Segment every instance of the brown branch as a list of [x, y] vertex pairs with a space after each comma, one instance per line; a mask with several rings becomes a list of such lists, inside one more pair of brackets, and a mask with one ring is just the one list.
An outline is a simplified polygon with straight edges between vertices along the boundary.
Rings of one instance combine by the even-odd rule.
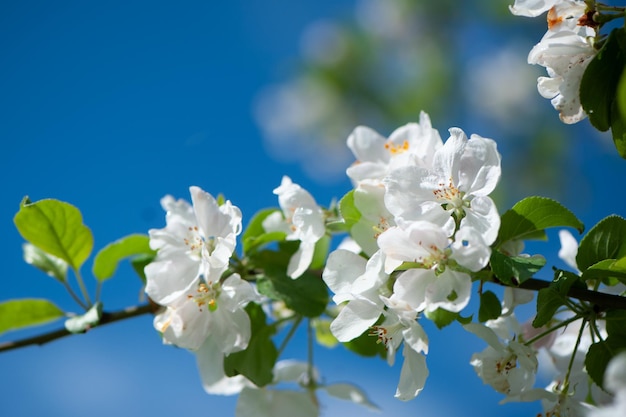
[[[0, 352], [7, 351], [31, 345], [42, 345], [60, 338], [76, 334], [69, 332], [67, 329], [63, 328], [57, 330], [23, 339], [19, 340], [0, 343]], [[151, 303], [130, 307], [114, 312], [103, 312], [100, 321], [96, 327], [149, 313], [155, 313], [159, 306]]]
[[[597, 306], [598, 310], [605, 310], [611, 308], [615, 309], [626, 310], [626, 297], [590, 290], [578, 288], [570, 288], [570, 289], [566, 296], [589, 302]], [[537, 291], [549, 287], [550, 282], [533, 278], [531, 278], [521, 283], [518, 287], [519, 288]], [[497, 280], [495, 282], [504, 286], [509, 286]]]

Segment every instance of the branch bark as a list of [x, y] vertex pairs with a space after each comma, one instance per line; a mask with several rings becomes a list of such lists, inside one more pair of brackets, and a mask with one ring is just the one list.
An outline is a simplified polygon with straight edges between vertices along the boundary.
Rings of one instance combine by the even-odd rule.
[[[599, 311], [605, 310], [610, 308], [615, 309], [626, 310], [626, 297], [584, 289], [576, 288], [571, 288], [567, 295], [572, 298], [589, 302], [597, 306]], [[531, 278], [520, 284], [518, 288], [519, 288], [537, 291], [549, 287], [550, 282], [533, 278]], [[501, 285], [506, 286], [506, 285], [498, 281], [495, 281]]]
[[[70, 332], [67, 329], [63, 328], [57, 330], [23, 339], [19, 340], [0, 343], [0, 352], [7, 351], [31, 345], [42, 345], [61, 338], [75, 334]], [[130, 307], [114, 312], [103, 312], [100, 321], [96, 327], [145, 314], [155, 313], [159, 306], [151, 303]]]

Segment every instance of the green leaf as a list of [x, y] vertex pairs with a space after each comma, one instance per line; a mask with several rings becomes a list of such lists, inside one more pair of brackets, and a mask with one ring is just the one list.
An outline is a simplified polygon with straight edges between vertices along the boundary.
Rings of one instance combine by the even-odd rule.
[[25, 262], [36, 267], [48, 275], [63, 283], [67, 280], [67, 271], [68, 267], [67, 262], [59, 258], [49, 254], [29, 243], [25, 243], [23, 246], [23, 255]]
[[72, 317], [65, 321], [64, 325], [67, 330], [72, 333], [83, 333], [97, 325], [101, 319], [103, 306], [101, 302], [97, 302], [85, 313], [81, 315]]
[[611, 108], [616, 97], [617, 87], [624, 68], [625, 58], [622, 46], [626, 35], [623, 29], [614, 29], [610, 34], [601, 49], [588, 65], [582, 77], [580, 88], [580, 100], [583, 108], [587, 114], [592, 125], [600, 131], [607, 131], [611, 126]]
[[607, 366], [611, 359], [617, 354], [626, 349], [626, 340], [609, 336], [603, 341], [596, 342], [589, 347], [585, 359], [585, 367], [587, 372], [590, 377], [598, 386], [603, 387], [604, 381], [604, 374]]
[[309, 268], [313, 270], [319, 269], [320, 270], [324, 268], [328, 255], [330, 249], [331, 239], [330, 235], [324, 235], [321, 239], [317, 241], [315, 246], [313, 259]]
[[598, 279], [608, 283], [610, 279], [615, 278], [622, 282], [626, 282], [626, 258], [621, 258], [620, 260], [610, 259], [606, 259], [590, 266], [581, 274], [584, 281]]
[[425, 316], [430, 320], [440, 329], [444, 328], [460, 318], [459, 313], [452, 312], [439, 308], [436, 310], [431, 312], [427, 311], [425, 312]]
[[323, 346], [328, 348], [332, 348], [336, 346], [339, 342], [330, 330], [330, 320], [326, 319], [321, 319], [317, 318], [312, 320], [311, 321], [317, 343]]
[[498, 247], [508, 241], [544, 237], [543, 230], [553, 227], [571, 227], [577, 229], [581, 234], [584, 229], [583, 223], [569, 210], [556, 201], [548, 198], [543, 197], [533, 196], [524, 199], [515, 204], [512, 208], [504, 213], [501, 218], [501, 223], [497, 243]]
[[266, 325], [266, 316], [261, 307], [261, 306], [251, 303], [245, 308], [251, 320], [251, 337], [248, 346], [245, 350], [233, 353], [224, 358], [224, 368], [226, 376], [234, 376], [240, 374], [244, 376], [259, 387], [265, 386], [273, 381], [273, 369], [278, 357], [278, 352], [271, 338], [275, 332], [275, 327]]
[[352, 190], [344, 195], [341, 199], [339, 203], [339, 209], [342, 217], [348, 229], [348, 230], [361, 219], [361, 215], [360, 211], [356, 208], [354, 200], [354, 190]]
[[478, 320], [482, 322], [500, 317], [502, 311], [501, 304], [495, 293], [491, 291], [485, 291], [480, 294], [480, 302]]
[[138, 255], [132, 258], [131, 258], [130, 262], [133, 269], [137, 274], [141, 280], [145, 285], [146, 281], [146, 278], [144, 269], [147, 265], [153, 261], [156, 256], [155, 254], [141, 254], [143, 255]]
[[325, 310], [329, 299], [328, 290], [320, 275], [308, 271], [298, 278], [293, 279], [286, 274], [288, 262], [291, 256], [291, 252], [280, 252], [265, 250], [252, 257], [253, 263], [265, 272], [257, 280], [257, 288], [260, 293], [272, 299], [284, 301], [288, 308], [307, 317], [319, 317]]
[[538, 328], [546, 324], [551, 321], [559, 307], [564, 305], [569, 290], [574, 286], [581, 288], [585, 288], [584, 284], [581, 280], [579, 276], [568, 271], [558, 270], [555, 273], [555, 279], [551, 282], [549, 286], [538, 291], [537, 300], [537, 313], [532, 323], [533, 327]]
[[94, 260], [92, 272], [98, 281], [103, 281], [113, 276], [120, 261], [126, 258], [138, 255], [146, 254], [154, 256], [157, 253], [151, 249], [149, 245], [149, 236], [140, 234], [133, 234], [120, 239], [108, 245], [98, 252]]
[[280, 210], [276, 208], [269, 208], [257, 212], [250, 221], [242, 235], [242, 240], [243, 252], [247, 254], [253, 250], [261, 246], [270, 242], [284, 240], [287, 235], [283, 232], [266, 232], [262, 223], [271, 214]]
[[626, 256], [626, 220], [620, 216], [612, 215], [603, 219], [594, 226], [581, 240], [576, 258], [576, 262], [579, 269], [584, 271], [601, 261], [609, 259], [618, 259]]
[[624, 340], [626, 344], [626, 311], [622, 310], [608, 310], [605, 315], [606, 325], [606, 330], [608, 335], [619, 340]]
[[22, 202], [20, 209], [14, 218], [14, 222], [22, 237], [40, 249], [67, 262], [74, 270], [78, 270], [89, 256], [93, 247], [93, 238], [90, 229], [82, 223], [82, 216], [79, 210], [70, 204], [52, 199], [47, 199], [32, 203], [26, 197]]
[[8, 331], [15, 330], [31, 326], [40, 325], [53, 321], [64, 316], [64, 312], [60, 309], [51, 301], [44, 299], [18, 299], [5, 301], [0, 303], [0, 334]]
[[621, 157], [626, 159], [626, 118], [624, 118], [618, 108], [617, 101], [614, 101], [611, 111], [611, 128], [612, 138], [617, 151]]
[[496, 250], [493, 250], [491, 255], [490, 262], [493, 272], [501, 282], [509, 286], [518, 286], [525, 281], [532, 277], [545, 265], [546, 261], [544, 257], [540, 255], [526, 256], [507, 256]]

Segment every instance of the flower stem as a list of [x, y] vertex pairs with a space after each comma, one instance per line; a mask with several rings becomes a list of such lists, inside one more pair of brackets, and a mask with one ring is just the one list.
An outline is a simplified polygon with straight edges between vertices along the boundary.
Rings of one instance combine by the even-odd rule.
[[535, 336], [524, 343], [527, 347], [549, 334], [563, 327], [564, 327], [577, 320], [582, 316], [576, 315], [561, 322], [555, 326], [550, 328], [543, 332]]
[[290, 339], [292, 338], [296, 331], [304, 316], [298, 315], [294, 321], [294, 322], [288, 333], [285, 337], [285, 338], [282, 342], [278, 350], [278, 356], [280, 356], [286, 347]]
[[78, 284], [84, 299], [87, 304], [88, 307], [91, 307], [93, 304], [90, 298], [86, 287], [82, 278], [82, 276], [79, 270], [78, 269], [74, 269], [74, 273]]

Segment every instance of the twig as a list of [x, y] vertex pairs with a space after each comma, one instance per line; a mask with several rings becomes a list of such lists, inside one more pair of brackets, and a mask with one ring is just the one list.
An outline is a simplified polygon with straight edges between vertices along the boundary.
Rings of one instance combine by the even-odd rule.
[[[570, 288], [567, 296], [592, 303], [597, 307], [599, 311], [611, 308], [615, 309], [626, 310], [626, 297], [579, 288]], [[545, 288], [549, 287], [550, 282], [533, 278], [531, 278], [519, 284], [518, 288], [538, 291]], [[499, 281], [494, 281], [497, 283], [504, 286], [509, 286]]]
[[[63, 328], [57, 330], [23, 339], [19, 340], [0, 343], [0, 352], [7, 351], [31, 345], [42, 345], [63, 337], [75, 334], [70, 332], [67, 329]], [[96, 327], [145, 314], [155, 313], [159, 306], [155, 304], [150, 303], [142, 305], [130, 307], [114, 312], [103, 312], [100, 321]]]

